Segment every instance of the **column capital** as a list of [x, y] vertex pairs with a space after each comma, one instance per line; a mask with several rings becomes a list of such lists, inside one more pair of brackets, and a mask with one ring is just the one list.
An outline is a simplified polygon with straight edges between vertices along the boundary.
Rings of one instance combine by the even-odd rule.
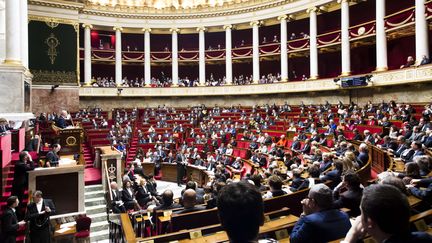
[[223, 28], [225, 30], [234, 28], [233, 27], [233, 25], [229, 24], [228, 25], [224, 25]]
[[112, 28], [114, 29], [112, 30], [117, 31], [121, 31], [119, 32], [123, 31], [123, 28], [118, 26], [116, 26]]
[[201, 31], [206, 31], [207, 29], [205, 27], [201, 26], [202, 27], [198, 27], [197, 26], [196, 31], [200, 32]]
[[321, 10], [317, 7], [311, 7], [309, 8], [305, 11], [309, 14], [313, 12], [317, 13], [318, 12]]
[[143, 28], [142, 31], [145, 32], [150, 32], [153, 30], [150, 28]]
[[289, 19], [288, 18], [288, 17], [285, 13], [285, 15], [278, 16], [277, 19], [277, 20], [282, 21]]
[[178, 28], [172, 28], [169, 30], [172, 34], [174, 32], [179, 33], [180, 31], [180, 29]]
[[354, 0], [337, 0], [337, 3], [340, 4], [344, 3], [357, 2]]
[[250, 24], [250, 26], [259, 26], [263, 24], [265, 22], [261, 21], [251, 21]]
[[82, 25], [83, 28], [87, 28], [91, 29], [94, 27], [90, 24], [85, 23], [83, 24]]

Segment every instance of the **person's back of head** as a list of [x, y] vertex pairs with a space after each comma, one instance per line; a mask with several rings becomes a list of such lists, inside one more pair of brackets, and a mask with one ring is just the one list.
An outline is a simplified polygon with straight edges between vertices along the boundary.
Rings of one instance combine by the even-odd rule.
[[314, 201], [314, 211], [318, 211], [330, 209], [332, 207], [333, 201], [333, 195], [332, 191], [327, 185], [323, 184], [317, 184], [313, 186], [312, 186], [309, 192], [309, 193], [308, 197]]
[[188, 181], [186, 185], [186, 189], [191, 189], [196, 190], [196, 183], [193, 181]]
[[383, 184], [374, 184], [364, 189], [363, 195], [360, 207], [362, 212], [362, 221], [367, 232], [375, 239], [383, 235], [403, 235], [409, 232], [410, 207], [406, 196], [397, 188], [391, 185]]
[[276, 175], [273, 175], [269, 177], [269, 179], [268, 183], [270, 187], [274, 190], [281, 190], [282, 188], [283, 183], [280, 177]]
[[222, 188], [218, 197], [218, 202], [219, 216], [223, 227], [227, 233], [231, 242], [247, 242], [256, 240], [259, 232], [259, 226], [263, 225], [264, 221], [263, 202], [261, 194], [252, 184], [245, 182], [239, 182], [237, 183], [232, 183]]
[[170, 190], [165, 190], [162, 195], [162, 200], [164, 205], [168, 206], [172, 204], [173, 202], [173, 192]]
[[391, 175], [387, 176], [381, 181], [381, 184], [390, 185], [394, 186], [395, 187], [400, 190], [400, 192], [406, 195], [408, 195], [408, 192], [404, 183], [403, 180], [395, 176]]
[[195, 190], [191, 189], [186, 189], [183, 194], [182, 199], [183, 204], [184, 208], [193, 208], [196, 204], [196, 199], [197, 201], [196, 194]]

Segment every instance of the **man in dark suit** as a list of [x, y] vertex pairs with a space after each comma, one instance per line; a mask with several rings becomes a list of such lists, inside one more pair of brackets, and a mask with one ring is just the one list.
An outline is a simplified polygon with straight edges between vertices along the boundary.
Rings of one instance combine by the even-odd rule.
[[290, 236], [290, 242], [296, 243], [299, 242], [326, 242], [336, 240], [343, 238], [351, 227], [351, 223], [347, 214], [337, 209], [332, 209], [333, 203], [332, 190], [324, 184], [318, 184], [311, 187], [308, 197], [302, 200], [303, 210], [302, 216], [295, 225]]
[[360, 215], [360, 204], [362, 196], [363, 190], [360, 185], [361, 185], [361, 181], [359, 176], [356, 173], [350, 172], [343, 176], [342, 182], [335, 188], [333, 192], [334, 202], [334, 208], [346, 208], [350, 209], [349, 215], [355, 217]]
[[[16, 195], [18, 199], [20, 202], [22, 201], [24, 196], [24, 192], [28, 185], [28, 171], [34, 170], [35, 167], [31, 157], [27, 151], [22, 151], [19, 156], [20, 160], [15, 164], [14, 173], [14, 179], [12, 189], [12, 195]], [[23, 219], [23, 214], [22, 216], [21, 212], [17, 212], [18, 217], [19, 219]], [[18, 211], [20, 211], [19, 208]]]
[[59, 157], [58, 153], [61, 149], [61, 145], [59, 144], [54, 144], [52, 150], [47, 153], [46, 157], [46, 161], [45, 166], [48, 167], [56, 167], [58, 166], [60, 157]]
[[176, 211], [175, 214], [180, 214], [198, 211], [206, 209], [204, 208], [206, 207], [199, 205], [197, 207], [197, 194], [195, 190], [191, 189], [186, 189], [188, 190], [185, 190], [182, 196], [182, 202], [184, 209], [179, 211]]
[[18, 206], [19, 202], [18, 198], [16, 196], [12, 196], [7, 199], [7, 206], [5, 210], [3, 212], [1, 219], [1, 236], [0, 238], [1, 242], [8, 243], [15, 243], [16, 241], [17, 233], [18, 229], [24, 225], [25, 225], [25, 221], [22, 221], [18, 222], [18, 218], [17, 217], [15, 208]]
[[56, 121], [56, 126], [61, 128], [63, 129], [67, 127], [67, 123], [66, 120], [68, 117], [67, 111], [63, 110], [62, 112], [61, 110], [61, 114], [60, 116]]
[[55, 215], [56, 214], [54, 203], [49, 199], [43, 199], [42, 196], [43, 196], [41, 191], [35, 191], [33, 194], [33, 202], [28, 205], [27, 208], [26, 221], [29, 221], [30, 239], [32, 243], [49, 243], [51, 239], [50, 220], [50, 215]]
[[293, 176], [292, 182], [290, 187], [290, 191], [294, 192], [300, 190], [307, 188], [308, 188], [309, 184], [309, 180], [301, 177], [301, 173], [300, 169], [296, 168], [292, 170]]
[[323, 160], [320, 164], [320, 173], [324, 172], [325, 171], [330, 168], [333, 162], [332, 158], [332, 154], [328, 153], [324, 153], [322, 156]]
[[176, 155], [176, 159], [175, 161], [177, 164], [177, 183], [179, 187], [182, 183], [184, 174], [185, 174], [185, 167], [187, 163], [186, 157], [184, 154], [184, 150], [182, 150]]
[[107, 200], [110, 206], [111, 210], [115, 213], [125, 213], [126, 211], [126, 209], [122, 200], [122, 193], [118, 190], [118, 186], [116, 182], [111, 182], [111, 191], [107, 192], [111, 194], [111, 198], [109, 194], [107, 196]]
[[373, 184], [364, 189], [360, 207], [361, 209], [361, 215], [357, 217], [344, 240], [346, 242], [358, 242], [367, 234], [371, 236], [375, 242], [379, 242], [394, 243], [398, 242], [411, 243], [421, 243], [432, 242], [432, 236], [425, 232], [412, 232], [410, 229], [410, 224], [409, 220], [411, 215], [411, 209], [406, 196], [397, 188], [391, 185], [381, 184]]
[[300, 150], [301, 146], [301, 144], [299, 140], [298, 142], [298, 137], [296, 136], [294, 137], [293, 138], [293, 142], [291, 146], [291, 150], [296, 151]]
[[172, 191], [168, 189], [163, 192], [161, 197], [162, 199], [162, 204], [158, 206], [153, 209], [154, 211], [161, 210], [168, 210], [178, 208], [182, 207], [181, 206], [173, 201], [173, 193]]
[[401, 135], [397, 137], [397, 148], [394, 150], [389, 149], [387, 150], [395, 155], [393, 156], [400, 157], [402, 153], [402, 152], [409, 148], [406, 144], [404, 136]]
[[359, 165], [360, 168], [367, 164], [367, 163], [369, 160], [368, 145], [364, 143], [361, 143], [359, 147], [359, 155], [357, 157], [357, 161]]
[[341, 181], [341, 177], [343, 169], [343, 165], [341, 161], [335, 161], [333, 164], [335, 169], [328, 172], [324, 175], [320, 176], [320, 180], [324, 182], [327, 181], [331, 181], [330, 187], [333, 188], [338, 185]]

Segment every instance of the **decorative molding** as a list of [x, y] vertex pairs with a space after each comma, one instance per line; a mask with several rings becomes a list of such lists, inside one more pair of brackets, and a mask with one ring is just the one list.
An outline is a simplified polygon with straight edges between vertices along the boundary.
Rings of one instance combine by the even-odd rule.
[[88, 28], [93, 29], [93, 25], [85, 23], [83, 24], [82, 25], [83, 28]]
[[[338, 86], [331, 77], [331, 79], [320, 79], [307, 81], [289, 82], [282, 82], [271, 84], [258, 84], [239, 86], [225, 85], [227, 86], [204, 87], [206, 86], [194, 87], [156, 88], [124, 88], [120, 96], [127, 97], [164, 97], [187, 96], [191, 97], [198, 96], [208, 96], [247, 95], [270, 94], [295, 93], [309, 92], [333, 91], [347, 91], [348, 89]], [[376, 87], [381, 87], [402, 85], [420, 83], [431, 83], [432, 77], [432, 65], [428, 65], [415, 68], [410, 68], [399, 70], [390, 71], [378, 73], [372, 73], [372, 82], [368, 86], [356, 88], [357, 89]], [[117, 92], [117, 88], [103, 88], [81, 87], [79, 92], [81, 97], [111, 97], [118, 96]]]
[[77, 84], [77, 76], [76, 72], [54, 71], [31, 70], [32, 75], [33, 73], [33, 78], [32, 83], [35, 84], [68, 84], [70, 85]]
[[228, 25], [224, 25], [223, 28], [224, 30], [228, 29], [232, 29], [233, 27], [233, 25], [229, 24]]
[[150, 28], [143, 28], [142, 30], [143, 32], [147, 32], [151, 33], [152, 29]]
[[74, 25], [79, 25], [78, 21], [74, 20], [61, 18], [47, 17], [43, 16], [29, 15], [28, 17], [29, 21], [38, 21], [50, 23], [56, 23]]
[[172, 34], [172, 32], [176, 32], [179, 33], [180, 31], [180, 29], [178, 28], [172, 28], [169, 30]]
[[114, 26], [113, 29], [115, 31], [119, 30], [121, 33], [123, 30], [123, 28], [118, 26]]
[[206, 28], [204, 27], [197, 27], [196, 30], [198, 32], [202, 31], [206, 31]]

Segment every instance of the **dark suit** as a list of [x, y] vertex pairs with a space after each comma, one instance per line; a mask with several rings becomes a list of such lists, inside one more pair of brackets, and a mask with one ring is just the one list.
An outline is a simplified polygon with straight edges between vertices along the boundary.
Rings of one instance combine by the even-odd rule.
[[301, 146], [301, 143], [298, 141], [296, 141], [292, 143], [291, 148], [293, 150], [300, 150]]
[[369, 156], [368, 153], [361, 152], [357, 157], [357, 162], [358, 160], [359, 166], [360, 168], [367, 164], [368, 160], [369, 160]]
[[180, 154], [180, 153], [176, 155], [177, 171], [177, 183], [178, 185], [182, 184], [183, 177], [185, 173], [185, 165], [182, 163], [186, 162], [186, 158], [184, 154]]
[[185, 208], [185, 209], [173, 212], [173, 214], [181, 214], [185, 213], [194, 212], [206, 209], [204, 206], [200, 205], [196, 206], [195, 206], [191, 208]]
[[332, 188], [333, 188], [339, 184], [341, 180], [341, 176], [342, 172], [343, 171], [335, 169], [330, 171], [325, 175], [320, 178], [321, 180], [325, 182], [326, 181], [331, 181], [331, 185], [328, 186]]
[[1, 218], [1, 242], [8, 243], [14, 243], [16, 242], [17, 232], [19, 228], [18, 220], [16, 215], [12, 208], [8, 207], [4, 210], [2, 217]]
[[413, 187], [409, 188], [411, 194], [425, 201], [430, 204], [432, 203], [432, 178], [429, 178], [425, 179], [421, 179], [419, 183], [417, 184], [419, 187], [423, 187], [427, 188], [423, 190], [416, 187]]
[[18, 161], [15, 165], [14, 178], [12, 190], [12, 195], [13, 195], [17, 196], [20, 202], [22, 202], [24, 194], [24, 192], [28, 185], [28, 176], [27, 172], [35, 169], [34, 163], [29, 161], [30, 162], [26, 163], [22, 161]]
[[53, 202], [49, 199], [43, 199], [41, 211], [45, 211], [45, 207], [49, 207], [51, 211], [50, 213], [46, 212], [43, 214], [39, 214], [36, 203], [30, 203], [27, 207], [26, 221], [29, 221], [30, 239], [32, 243], [45, 243], [45, 242], [49, 243], [51, 239], [50, 225], [50, 215], [55, 215], [55, 207]]
[[135, 196], [138, 203], [141, 207], [145, 207], [147, 203], [151, 200], [150, 194], [145, 187], [139, 186], [138, 186], [136, 190], [136, 194]]
[[111, 210], [115, 213], [125, 213], [126, 211], [125, 206], [120, 203], [121, 201], [122, 203], [122, 192], [121, 192], [118, 190], [112, 190], [108, 193], [111, 193], [112, 199], [112, 201], [109, 196], [108, 194], [107, 199], [107, 200], [109, 199], [110, 200], [109, 204], [111, 208]]
[[350, 229], [351, 225], [348, 215], [345, 213], [335, 209], [328, 210], [317, 212], [300, 218], [298, 222], [295, 225], [291, 233], [290, 238], [290, 242], [294, 243], [303, 242], [310, 242], [317, 243], [326, 242], [339, 239], [344, 238], [346, 234]]
[[403, 235], [394, 235], [389, 238], [384, 242], [388, 243], [427, 243], [432, 242], [432, 236], [429, 234], [425, 232], [411, 232], [411, 233]]
[[358, 190], [348, 190], [340, 194], [339, 193], [338, 191], [334, 193], [334, 207], [337, 208], [346, 208], [350, 209], [350, 216], [356, 217], [356, 216], [360, 215], [360, 204], [362, 196], [363, 191], [361, 188]]
[[134, 202], [135, 197], [134, 194], [134, 190], [131, 189], [132, 194], [125, 188], [124, 188], [121, 193], [122, 195], [122, 200], [124, 203], [125, 208], [129, 210], [134, 209], [135, 205], [135, 200]]
[[53, 152], [55, 151], [49, 151], [46, 156], [46, 160], [47, 162], [49, 161], [51, 166], [58, 166], [59, 160], [59, 156], [55, 153]]
[[309, 180], [300, 177], [298, 178], [294, 178], [292, 181], [291, 185], [290, 190], [294, 192], [303, 189], [308, 188], [309, 184]]
[[61, 128], [63, 129], [67, 127], [67, 124], [65, 119], [61, 116], [57, 119], [56, 124], [56, 126]]

